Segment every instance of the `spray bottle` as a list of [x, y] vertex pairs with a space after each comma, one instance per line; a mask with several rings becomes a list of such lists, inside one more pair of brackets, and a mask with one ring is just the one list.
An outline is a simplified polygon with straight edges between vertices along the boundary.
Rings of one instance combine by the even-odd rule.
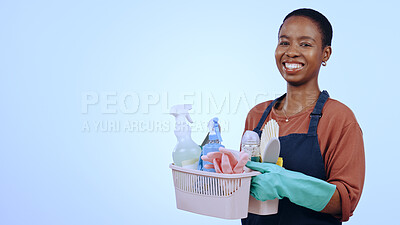
[[[220, 128], [218, 122], [218, 118], [216, 117], [211, 120], [210, 120], [208, 124], [209, 131], [208, 140], [209, 138], [208, 143], [203, 146], [202, 151], [202, 155], [206, 155], [211, 152], [218, 152], [220, 147], [225, 147], [221, 144], [222, 140], [220, 133]], [[205, 161], [201, 160], [198, 169], [204, 171], [215, 172], [215, 169], [205, 169], [203, 165], [210, 164], [212, 163]]]
[[199, 157], [201, 153], [201, 147], [194, 142], [191, 137], [191, 129], [187, 122], [193, 123], [193, 122], [189, 115], [188, 110], [192, 109], [192, 105], [188, 104], [182, 105], [176, 105], [171, 108], [170, 113], [171, 115], [175, 116], [176, 121], [174, 134], [175, 133], [178, 142], [175, 147], [172, 154], [173, 160], [175, 165], [187, 168], [193, 169], [197, 169]]

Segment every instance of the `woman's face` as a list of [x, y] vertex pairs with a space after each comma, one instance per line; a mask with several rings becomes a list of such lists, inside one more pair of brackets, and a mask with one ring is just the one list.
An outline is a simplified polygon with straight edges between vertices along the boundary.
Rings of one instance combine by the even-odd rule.
[[322, 46], [322, 37], [317, 24], [307, 17], [297, 16], [292, 16], [284, 22], [279, 33], [279, 41], [275, 53], [276, 63], [279, 70], [284, 79], [290, 84], [296, 86], [307, 84], [311, 82], [317, 85], [318, 74], [322, 61], [328, 61], [332, 49], [329, 46], [324, 48]]

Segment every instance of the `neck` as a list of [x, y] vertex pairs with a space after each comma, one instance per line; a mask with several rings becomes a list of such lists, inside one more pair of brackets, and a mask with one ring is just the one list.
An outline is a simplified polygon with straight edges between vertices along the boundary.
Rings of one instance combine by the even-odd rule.
[[313, 105], [314, 105], [319, 96], [320, 92], [320, 90], [318, 86], [318, 84], [310, 86], [293, 86], [288, 84], [287, 89], [287, 94], [282, 105], [282, 107], [288, 115], [291, 115], [303, 110], [304, 109]]

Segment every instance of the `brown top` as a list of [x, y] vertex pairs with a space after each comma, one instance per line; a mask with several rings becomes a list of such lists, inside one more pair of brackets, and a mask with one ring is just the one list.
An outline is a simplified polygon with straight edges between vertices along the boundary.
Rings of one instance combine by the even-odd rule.
[[[342, 209], [342, 215], [335, 216], [342, 221], [347, 221], [354, 211], [361, 196], [365, 175], [365, 159], [362, 132], [353, 113], [348, 107], [336, 100], [329, 98], [324, 105], [322, 112], [323, 115], [319, 122], [317, 130], [318, 138], [321, 150], [321, 154], [324, 160], [327, 181], [335, 185], [341, 197]], [[279, 125], [279, 136], [285, 136], [292, 133], [307, 133], [310, 121], [309, 115], [312, 111], [314, 107], [310, 107], [305, 111], [289, 117], [289, 121], [286, 123], [286, 117], [282, 116], [276, 112], [274, 106], [266, 120], [275, 119]], [[264, 111], [272, 101], [268, 101], [259, 104], [250, 110], [247, 116], [245, 126], [245, 130], [253, 130], [257, 125]]]

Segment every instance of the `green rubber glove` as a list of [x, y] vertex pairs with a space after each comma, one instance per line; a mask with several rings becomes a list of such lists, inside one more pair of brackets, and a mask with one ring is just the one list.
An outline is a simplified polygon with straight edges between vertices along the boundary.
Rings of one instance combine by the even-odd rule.
[[263, 201], [286, 197], [292, 202], [298, 205], [317, 211], [323, 210], [330, 200], [336, 189], [336, 186], [320, 179], [303, 174], [303, 173], [287, 170], [275, 164], [269, 163], [261, 163], [249, 161], [246, 165], [249, 168], [263, 173], [252, 178], [250, 191], [252, 196], [258, 200]]

